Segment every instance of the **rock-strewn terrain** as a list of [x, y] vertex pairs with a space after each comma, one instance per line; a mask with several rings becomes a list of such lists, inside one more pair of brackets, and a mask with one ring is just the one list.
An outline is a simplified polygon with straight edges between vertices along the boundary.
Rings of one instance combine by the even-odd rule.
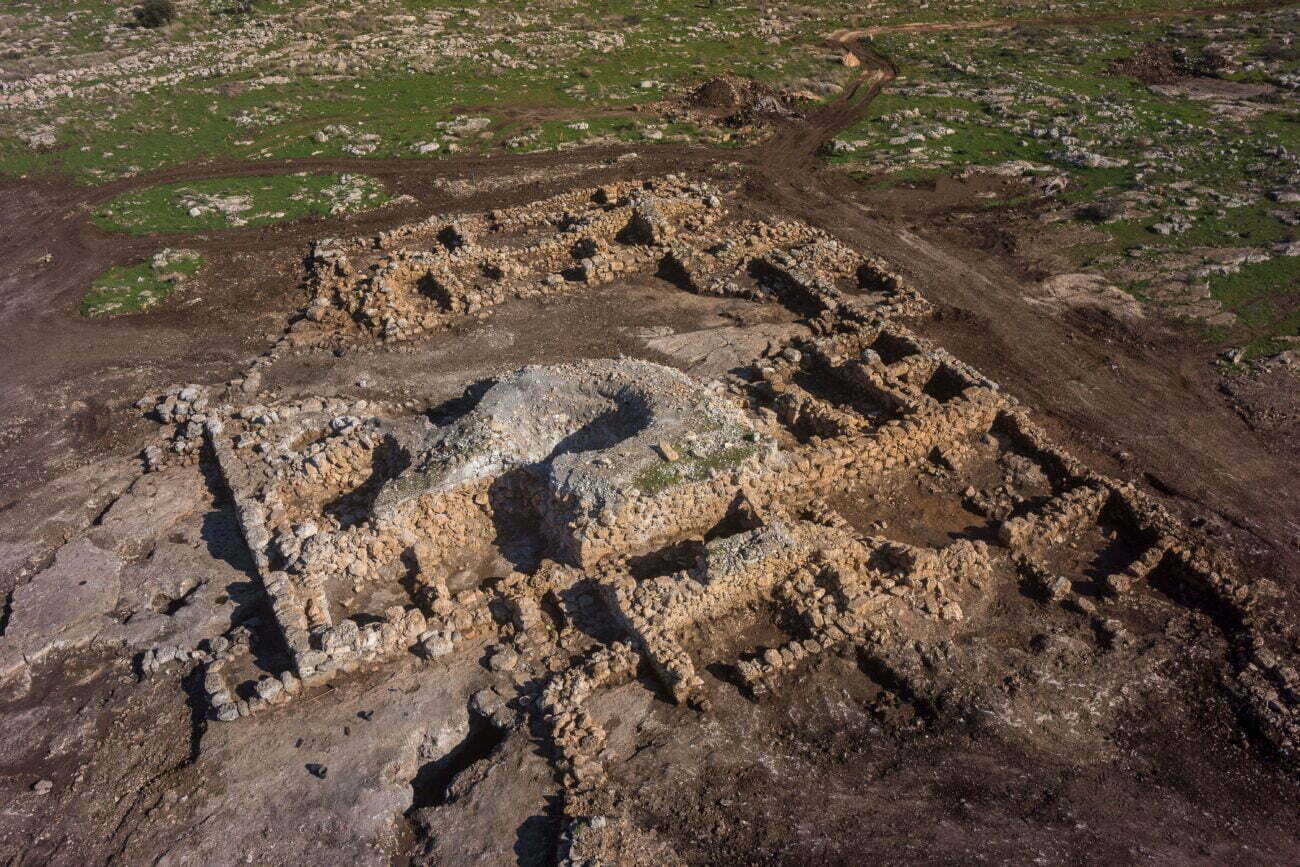
[[1297, 850], [1300, 567], [1300, 365], [1296, 365], [1296, 10], [1283, 2], [1187, 9], [1165, 0], [1098, 0], [794, 5], [511, 3], [178, 0], [170, 24], [138, 27], [127, 4], [16, 0], [1, 14], [0, 345], [0, 859], [8, 863], [397, 863], [432, 864], [1291, 863]]

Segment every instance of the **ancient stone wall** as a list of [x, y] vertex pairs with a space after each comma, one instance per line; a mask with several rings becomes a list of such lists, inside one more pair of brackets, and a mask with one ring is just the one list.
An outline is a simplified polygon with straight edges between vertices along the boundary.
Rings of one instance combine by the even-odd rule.
[[[814, 336], [790, 341], [710, 385], [648, 362], [587, 362], [507, 373], [495, 381], [521, 389], [523, 416], [481, 414], [483, 429], [425, 428], [409, 409], [294, 403], [233, 409], [201, 393], [163, 395], [158, 417], [175, 428], [175, 460], [208, 445], [225, 479], [293, 667], [280, 675], [248, 677], [247, 648], [235, 642], [209, 662], [205, 684], [216, 719], [229, 720], [280, 703], [342, 672], [413, 654], [434, 660], [485, 638], [497, 642], [488, 659], [505, 670], [546, 660], [544, 687], [515, 710], [543, 721], [570, 816], [602, 804], [601, 729], [582, 704], [595, 691], [631, 681], [643, 663], [672, 699], [708, 709], [697, 634], [781, 612], [785, 637], [771, 646], [742, 650], [728, 663], [754, 696], [771, 692], [794, 669], [843, 647], [882, 648], [899, 631], [953, 632], [985, 600], [992, 575], [1006, 576], [1091, 618], [1099, 635], [1120, 642], [1123, 628], [1051, 565], [1059, 553], [1102, 529], [1133, 553], [1097, 582], [1106, 599], [1118, 599], [1145, 581], [1178, 582], [1211, 599], [1237, 652], [1236, 687], [1260, 726], [1295, 741], [1300, 674], [1253, 633], [1256, 599], [1196, 535], [1135, 489], [1098, 474], [1057, 446], [996, 383], [908, 327], [930, 308], [890, 267], [796, 221], [728, 221], [725, 190], [670, 177], [577, 191], [522, 207], [481, 214], [440, 215], [376, 238], [321, 242], [313, 252], [307, 284], [310, 299], [285, 346], [324, 340], [438, 339], [437, 329], [514, 299], [655, 273], [688, 292], [780, 305]], [[987, 542], [958, 537], [936, 548], [909, 544], [858, 528], [825, 501], [850, 491], [883, 490], [937, 472], [952, 472], [990, 452], [1034, 478], [1033, 492], [968, 490], [965, 501], [990, 519]], [[707, 426], [599, 431], [607, 391], [583, 392], [592, 412], [556, 401], [565, 388], [535, 386], [608, 375], [634, 378], [654, 393], [678, 390], [718, 409]], [[466, 563], [518, 532], [534, 534], [541, 553], [536, 569], [479, 576], [467, 587], [449, 580]], [[515, 441], [521, 430], [547, 434], [531, 451]], [[483, 714], [509, 716], [498, 699], [482, 698]]]

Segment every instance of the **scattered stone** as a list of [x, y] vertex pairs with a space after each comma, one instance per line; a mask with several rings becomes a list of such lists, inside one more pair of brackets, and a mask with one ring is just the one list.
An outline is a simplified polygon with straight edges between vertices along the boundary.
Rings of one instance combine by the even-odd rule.
[[1124, 573], [1111, 573], [1106, 576], [1105, 581], [1105, 586], [1108, 593], [1113, 596], [1121, 596], [1129, 592], [1132, 586], [1132, 578]]
[[514, 651], [504, 646], [500, 646], [493, 651], [489, 658], [489, 668], [494, 671], [501, 672], [513, 671], [519, 663], [518, 655]]

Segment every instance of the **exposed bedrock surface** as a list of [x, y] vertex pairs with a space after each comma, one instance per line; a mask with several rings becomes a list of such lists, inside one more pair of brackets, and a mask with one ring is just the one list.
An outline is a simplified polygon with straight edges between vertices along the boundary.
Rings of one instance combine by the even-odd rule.
[[474, 408], [456, 422], [432, 430], [414, 447], [413, 466], [386, 484], [376, 499], [375, 512], [381, 516], [413, 498], [442, 493], [522, 469], [543, 489], [542, 511], [555, 507], [593, 519], [612, 520], [629, 499], [663, 495], [677, 487], [699, 481], [720, 470], [731, 469], [758, 454], [762, 440], [735, 406], [678, 370], [647, 361], [598, 359], [548, 366], [529, 366], [490, 383]]

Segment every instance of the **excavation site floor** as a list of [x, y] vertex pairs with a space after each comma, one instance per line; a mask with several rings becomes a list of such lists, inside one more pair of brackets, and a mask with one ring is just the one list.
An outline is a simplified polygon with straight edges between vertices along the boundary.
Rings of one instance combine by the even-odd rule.
[[[0, 226], [0, 338], [7, 347], [0, 432], [0, 850], [7, 863], [789, 864], [934, 863], [1291, 863], [1298, 841], [1300, 489], [1291, 392], [1277, 386], [1228, 392], [1180, 326], [1088, 305], [1043, 305], [1032, 257], [1008, 244], [981, 197], [1018, 194], [1018, 180], [949, 179], [926, 191], [870, 190], [819, 168], [818, 147], [861, 113], [896, 71], [845, 31], [832, 38], [865, 68], [841, 102], [775, 126], [765, 143], [728, 152], [683, 146], [363, 163], [399, 201], [358, 215], [188, 236], [111, 236], [89, 223], [90, 209], [123, 191], [169, 180], [360, 166], [358, 159], [197, 165], [88, 190], [46, 181], [7, 182]], [[94, 275], [169, 245], [198, 249], [209, 263], [181, 292], [147, 314], [90, 321], [71, 312]]]

